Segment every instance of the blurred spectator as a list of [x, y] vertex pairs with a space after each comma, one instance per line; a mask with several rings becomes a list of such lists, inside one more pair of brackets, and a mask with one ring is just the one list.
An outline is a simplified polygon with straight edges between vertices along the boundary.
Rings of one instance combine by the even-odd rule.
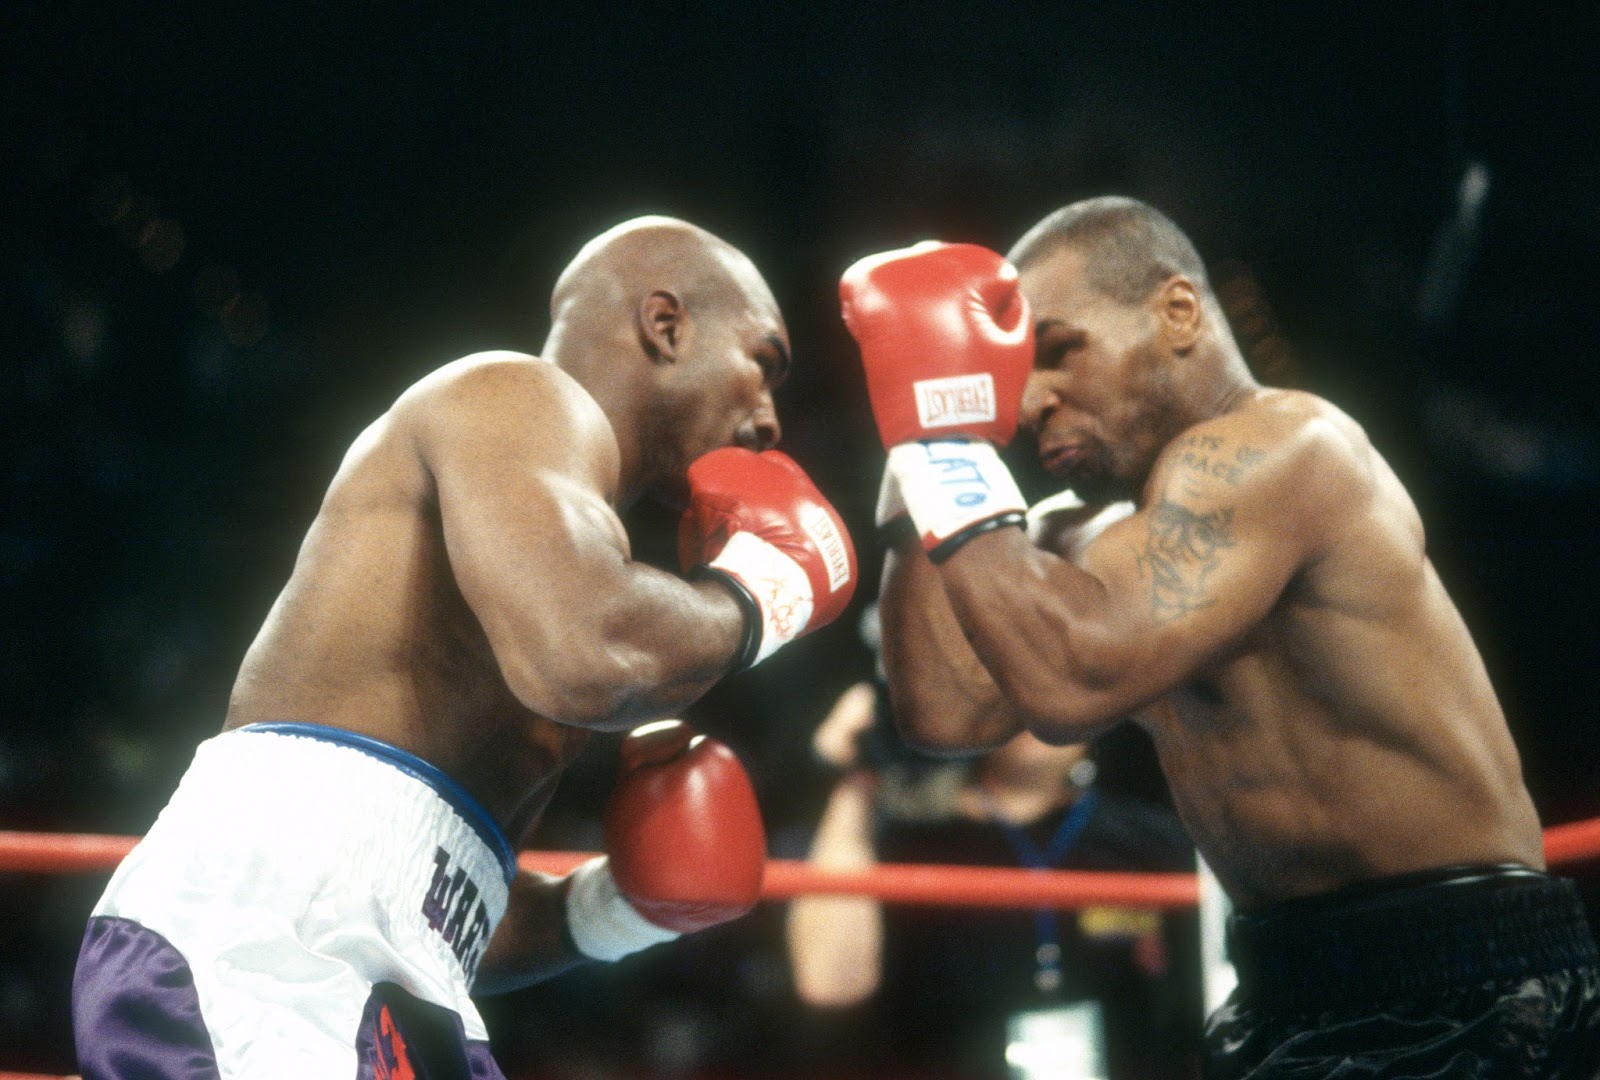
[[[1153, 911], [1099, 906], [1073, 911], [897, 910], [889, 917], [871, 897], [812, 896], [791, 902], [786, 932], [796, 991], [802, 1001], [838, 1021], [830, 1069], [969, 1077], [1083, 1076], [1126, 1080], [1190, 1076], [1201, 1018], [1193, 915], [1166, 918]], [[1026, 734], [970, 762], [916, 762], [908, 750], [893, 750], [881, 687], [862, 682], [846, 690], [814, 734], [815, 753], [840, 771], [810, 847], [810, 861], [820, 869], [860, 870], [881, 861], [1133, 871], [1192, 871], [1194, 850], [1175, 815], [1165, 807], [1100, 790], [1087, 746], [1050, 746]], [[1083, 1054], [1079, 1073], [1062, 1070], [1073, 1053]], [[1046, 1072], [1028, 1069], [1043, 1054], [1049, 1058]]]

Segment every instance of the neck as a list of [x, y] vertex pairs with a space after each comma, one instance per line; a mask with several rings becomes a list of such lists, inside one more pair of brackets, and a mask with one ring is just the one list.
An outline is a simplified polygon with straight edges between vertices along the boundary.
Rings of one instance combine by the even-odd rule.
[[654, 478], [647, 475], [643, 418], [639, 414], [640, 402], [648, 400], [648, 395], [629, 383], [622, 373], [629, 370], [624, 358], [617, 356], [605, 343], [589, 342], [580, 344], [567, 335], [553, 330], [545, 345], [542, 355], [572, 377], [597, 405], [607, 421], [619, 451], [618, 508], [630, 505], [642, 495]]
[[1205, 391], [1194, 404], [1194, 423], [1229, 413], [1261, 389], [1234, 343], [1229, 339], [1219, 350], [1215, 365], [1218, 376], [1214, 383], [1205, 387]]

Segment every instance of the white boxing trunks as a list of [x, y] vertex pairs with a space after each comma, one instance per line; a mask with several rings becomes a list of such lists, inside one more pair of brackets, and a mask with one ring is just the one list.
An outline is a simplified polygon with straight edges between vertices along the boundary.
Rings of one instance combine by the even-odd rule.
[[73, 1016], [81, 1072], [85, 1080], [132, 1076], [171, 1078], [499, 1078], [480, 1016], [468, 995], [478, 961], [504, 910], [515, 863], [512, 848], [486, 811], [444, 774], [415, 756], [364, 736], [310, 723], [269, 723], [228, 731], [201, 744], [181, 783], [151, 830], [119, 866], [90, 920], [74, 977]]

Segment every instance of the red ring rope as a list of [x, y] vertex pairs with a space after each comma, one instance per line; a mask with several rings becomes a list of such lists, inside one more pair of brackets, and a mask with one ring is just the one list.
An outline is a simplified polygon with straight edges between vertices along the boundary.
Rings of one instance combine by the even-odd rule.
[[[886, 902], [997, 908], [1055, 906], [1067, 908], [1105, 904], [1170, 909], [1192, 907], [1197, 903], [1198, 885], [1193, 874], [1114, 873], [936, 865], [886, 864], [854, 872], [821, 871], [802, 861], [770, 860], [762, 895], [768, 899], [785, 899], [804, 894], [872, 895]], [[105, 871], [114, 868], [137, 841], [136, 837], [0, 831], [0, 872], [63, 873]], [[1553, 865], [1600, 857], [1600, 818], [1547, 828], [1544, 835], [1546, 858]], [[591, 853], [542, 851], [522, 853], [518, 862], [527, 869], [560, 875], [590, 857]]]
[[[769, 900], [816, 893], [876, 896], [882, 901], [976, 907], [1079, 907], [1100, 904], [1177, 909], [1195, 906], [1198, 899], [1197, 878], [1191, 874], [1149, 874], [1030, 870], [942, 865], [881, 864], [865, 871], [822, 872], [799, 860], [773, 860], [768, 862], [762, 895]], [[115, 867], [138, 840], [127, 836], [0, 831], [0, 872], [59, 873], [107, 871]], [[1600, 857], [1600, 818], [1548, 828], [1544, 834], [1545, 855], [1552, 865]], [[591, 856], [587, 853], [539, 851], [521, 853], [518, 863], [526, 869], [561, 875]], [[77, 1077], [0, 1071], [0, 1080], [81, 1080]]]

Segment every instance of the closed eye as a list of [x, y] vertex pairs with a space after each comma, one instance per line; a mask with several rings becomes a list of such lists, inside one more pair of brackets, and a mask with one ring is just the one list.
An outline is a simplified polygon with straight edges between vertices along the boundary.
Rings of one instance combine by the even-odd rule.
[[766, 383], [770, 389], [776, 389], [787, 379], [791, 365], [790, 353], [782, 340], [774, 334], [765, 339], [762, 349], [757, 353], [756, 358], [764, 373]]
[[1057, 334], [1040, 341], [1036, 349], [1035, 367], [1042, 370], [1057, 370], [1065, 366], [1082, 348], [1086, 341], [1086, 335], [1079, 333]]

